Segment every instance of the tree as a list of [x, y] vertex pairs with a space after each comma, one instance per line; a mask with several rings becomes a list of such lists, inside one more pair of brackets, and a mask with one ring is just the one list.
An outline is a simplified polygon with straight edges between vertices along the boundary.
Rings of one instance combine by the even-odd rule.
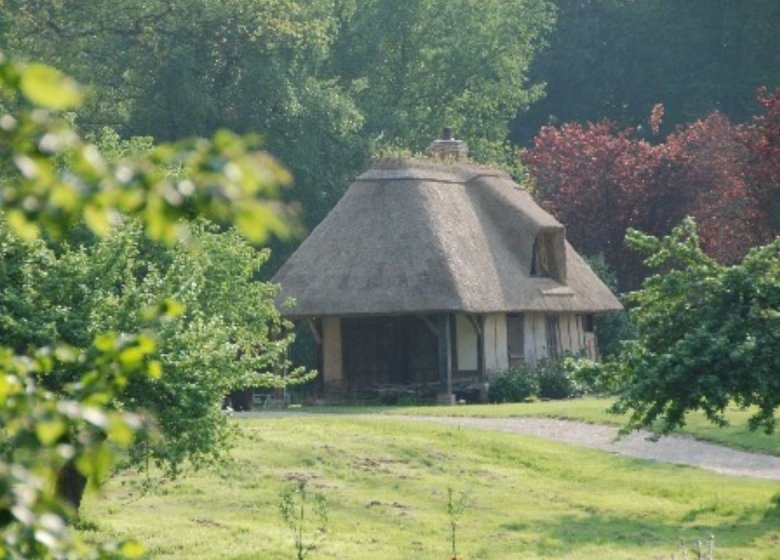
[[355, 98], [366, 119], [365, 130], [369, 137], [382, 136], [384, 142], [420, 151], [439, 135], [442, 126], [452, 126], [460, 137], [467, 139], [476, 159], [501, 161], [507, 157], [503, 149], [507, 141], [508, 123], [541, 96], [541, 84], [529, 85], [528, 67], [555, 19], [550, 4], [543, 0], [490, 0], [479, 2], [468, 0], [415, 0], [400, 4], [391, 0], [371, 0], [359, 3], [359, 9], [341, 15], [339, 34], [333, 48], [332, 67], [341, 82], [357, 89]]
[[645, 280], [641, 289], [628, 296], [632, 318], [637, 330], [637, 339], [626, 343], [621, 355], [606, 366], [623, 384], [613, 409], [617, 412], [631, 412], [629, 427], [649, 426], [663, 433], [682, 426], [689, 411], [701, 410], [711, 422], [725, 425], [724, 410], [732, 402], [743, 407], [757, 407], [749, 422], [751, 429], [762, 428], [769, 434], [775, 427], [775, 412], [780, 404], [780, 304], [780, 239], [752, 250], [738, 264], [726, 266], [707, 256], [700, 246], [694, 220], [687, 218], [667, 236], [660, 239], [632, 230], [627, 237], [628, 245], [644, 254], [646, 264], [663, 271]]
[[764, 237], [769, 239], [780, 234], [780, 87], [772, 91], [762, 87], [758, 94], [758, 101], [764, 112], [754, 117], [751, 123], [741, 127], [741, 140], [748, 154], [743, 170], [751, 195], [756, 199], [759, 212], [756, 218], [762, 228]]
[[[446, 124], [467, 140], [478, 160], [515, 160], [507, 145], [508, 122], [541, 96], [541, 85], [528, 81], [528, 66], [554, 21], [548, 0], [449, 0], [414, 0], [409, 2], [336, 0], [122, 0], [109, 5], [82, 0], [4, 0], [15, 9], [3, 11], [10, 31], [4, 38], [12, 53], [52, 63], [94, 87], [94, 91], [78, 114], [77, 123], [91, 134], [108, 125], [124, 136], [151, 136], [160, 142], [189, 134], [210, 135], [220, 126], [241, 132], [260, 131], [266, 138], [266, 147], [291, 169], [297, 188], [283, 195], [301, 204], [303, 223], [311, 230], [327, 214], [374, 152], [388, 145], [421, 152]], [[275, 259], [293, 248], [274, 246]]]
[[690, 0], [683, 2], [672, 0], [554, 0], [558, 16], [556, 28], [549, 38], [550, 48], [540, 51], [530, 69], [531, 81], [546, 83], [546, 96], [513, 123], [512, 141], [524, 144], [531, 140], [541, 126], [552, 123], [597, 121], [605, 119], [615, 122], [620, 129], [641, 124], [655, 103], [661, 102], [667, 107], [663, 133], [671, 133], [677, 127], [719, 111], [735, 122], [745, 121], [752, 115], [755, 91], [762, 85], [778, 85], [780, 81], [780, 62], [773, 56], [780, 48], [780, 38], [776, 32], [780, 19], [780, 5], [773, 0], [753, 0], [748, 8], [741, 0]]
[[[255, 239], [288, 232], [283, 207], [272, 201], [288, 176], [271, 157], [246, 149], [257, 141], [221, 132], [212, 141], [194, 140], [159, 146], [141, 156], [114, 162], [106, 161], [93, 144], [85, 141], [55, 112], [79, 106], [83, 92], [75, 82], [43, 64], [16, 64], [0, 56], [0, 178], [0, 206], [8, 231], [33, 243], [37, 238], [62, 239], [81, 219], [94, 234], [105, 236], [128, 215], [137, 215], [143, 234], [153, 240], [171, 242], [191, 231], [178, 220], [197, 212], [222, 222], [235, 222], [243, 232]], [[84, 350], [63, 344], [28, 349], [23, 355], [0, 348], [0, 423], [3, 439], [0, 451], [0, 556], [11, 558], [104, 558], [137, 557], [143, 550], [133, 542], [89, 548], [67, 528], [74, 511], [52, 493], [57, 474], [70, 465], [98, 486], [110, 469], [117, 448], [128, 446], [142, 427], [138, 417], [118, 409], [117, 397], [135, 378], [147, 383], [161, 375], [153, 329], [132, 333], [99, 333]], [[161, 321], [173, 320], [175, 306], [163, 303], [152, 315]], [[2, 273], [17, 277], [26, 273], [24, 265], [6, 267], [4, 258]], [[42, 388], [40, 383], [55, 378], [61, 380], [59, 394]], [[3, 233], [3, 254], [19, 255], [18, 248], [8, 251], [8, 233]], [[48, 258], [39, 245], [32, 252], [34, 258]]]
[[[67, 246], [58, 254], [41, 243], [27, 245], [0, 225], [2, 268], [0, 272], [0, 338], [17, 352], [64, 343], [83, 353], [101, 332], [136, 333], [152, 325], [142, 312], [164, 305], [180, 312], [154, 325], [156, 345], [152, 354], [166, 374], [158, 379], [134, 378], [115, 395], [115, 406], [127, 411], [146, 411], [154, 415], [157, 437], [139, 440], [130, 450], [134, 463], [143, 465], [151, 459], [174, 476], [185, 461], [196, 466], [218, 459], [228, 447], [230, 427], [221, 407], [223, 396], [239, 388], [297, 383], [309, 377], [300, 369], [291, 370], [283, 380], [272, 373], [287, 368], [286, 351], [292, 340], [291, 325], [281, 319], [274, 304], [278, 291], [275, 285], [256, 281], [256, 274], [269, 255], [267, 251], [259, 253], [234, 231], [222, 232], [200, 220], [189, 228], [187, 241], [167, 245], [147, 241], [139, 224], [131, 221], [117, 228], [109, 237], [74, 248]], [[80, 372], [64, 369], [40, 379], [43, 386], [57, 393], [77, 379]], [[78, 484], [76, 490], [61, 485], [62, 492], [78, 509], [84, 482], [74, 470], [67, 479]]]
[[[760, 147], [772, 144], [759, 139], [772, 134], [770, 115], [763, 116], [751, 125], [735, 125], [718, 112], [705, 119], [691, 123], [669, 135], [662, 142], [652, 143], [638, 136], [635, 128], [620, 130], [608, 121], [583, 125], [575, 123], [543, 127], [532, 146], [522, 154], [542, 203], [567, 226], [568, 236], [580, 251], [593, 255], [603, 253], [607, 263], [616, 271], [621, 289], [637, 288], [646, 273], [637, 255], [627, 250], [623, 243], [625, 232], [631, 227], [657, 235], [666, 235], [685, 215], [694, 215], [700, 224], [701, 239], [706, 251], [723, 262], [737, 262], [751, 247], [767, 242], [780, 231], [772, 226], [775, 210], [770, 201], [773, 169], [780, 168], [778, 154]], [[649, 121], [649, 128], [657, 131], [663, 107], [657, 104]], [[771, 107], [770, 97], [764, 97], [764, 106]]]
[[94, 92], [77, 114], [79, 126], [91, 133], [109, 125], [123, 136], [150, 136], [159, 142], [191, 135], [211, 135], [221, 127], [240, 132], [262, 132], [267, 148], [290, 168], [296, 179], [295, 199], [303, 206], [303, 222], [312, 229], [340, 197], [345, 187], [367, 160], [366, 144], [358, 133], [363, 120], [351, 96], [325, 68], [336, 31], [333, 0], [123, 0], [109, 5], [81, 0], [65, 4], [52, 0], [20, 0], [12, 12], [13, 30], [8, 39], [10, 52], [53, 64], [93, 87]]

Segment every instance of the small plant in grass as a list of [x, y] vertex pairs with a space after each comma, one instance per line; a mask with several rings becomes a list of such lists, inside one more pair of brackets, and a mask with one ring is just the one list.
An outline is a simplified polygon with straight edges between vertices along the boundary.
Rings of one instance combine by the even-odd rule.
[[[677, 552], [672, 556], [672, 560], [714, 560], [714, 535], [711, 534], [707, 540], [695, 539], [688, 541], [682, 538], [679, 540]], [[692, 554], [688, 555], [690, 551]]]
[[447, 511], [450, 527], [451, 560], [458, 560], [456, 537], [457, 529], [460, 518], [466, 507], [468, 502], [468, 495], [464, 492], [460, 492], [458, 496], [455, 495], [455, 491], [451, 486], [446, 489], [448, 494]]
[[299, 478], [292, 484], [288, 486], [282, 491], [279, 506], [282, 519], [291, 532], [293, 537], [297, 560], [304, 560], [317, 546], [323, 539], [326, 532], [327, 520], [327, 503], [324, 495], [320, 493], [311, 494], [308, 489], [308, 481], [304, 478]]

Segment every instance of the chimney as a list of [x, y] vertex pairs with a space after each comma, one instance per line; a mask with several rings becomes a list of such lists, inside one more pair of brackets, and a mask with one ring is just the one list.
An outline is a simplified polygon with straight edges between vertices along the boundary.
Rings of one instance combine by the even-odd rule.
[[466, 160], [468, 155], [468, 147], [466, 143], [460, 140], [456, 140], [453, 136], [452, 131], [450, 127], [444, 127], [442, 131], [442, 135], [441, 139], [434, 140], [426, 150], [426, 154], [432, 157], [440, 159], [452, 159], [456, 161]]

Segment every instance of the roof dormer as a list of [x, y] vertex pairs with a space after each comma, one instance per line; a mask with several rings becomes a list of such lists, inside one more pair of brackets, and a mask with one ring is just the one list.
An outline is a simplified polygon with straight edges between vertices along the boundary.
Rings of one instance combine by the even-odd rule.
[[530, 275], [536, 277], [551, 278], [562, 284], [566, 284], [566, 262], [565, 239], [565, 230], [561, 227], [556, 228], [541, 228], [534, 241]]

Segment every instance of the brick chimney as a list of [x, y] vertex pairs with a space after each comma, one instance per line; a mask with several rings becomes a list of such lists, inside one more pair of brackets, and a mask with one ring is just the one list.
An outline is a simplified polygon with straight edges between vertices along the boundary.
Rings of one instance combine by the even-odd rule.
[[458, 161], [466, 160], [468, 155], [468, 147], [466, 143], [453, 137], [452, 130], [448, 127], [443, 127], [441, 139], [435, 140], [427, 147], [426, 154], [432, 157], [440, 159], [452, 159]]

